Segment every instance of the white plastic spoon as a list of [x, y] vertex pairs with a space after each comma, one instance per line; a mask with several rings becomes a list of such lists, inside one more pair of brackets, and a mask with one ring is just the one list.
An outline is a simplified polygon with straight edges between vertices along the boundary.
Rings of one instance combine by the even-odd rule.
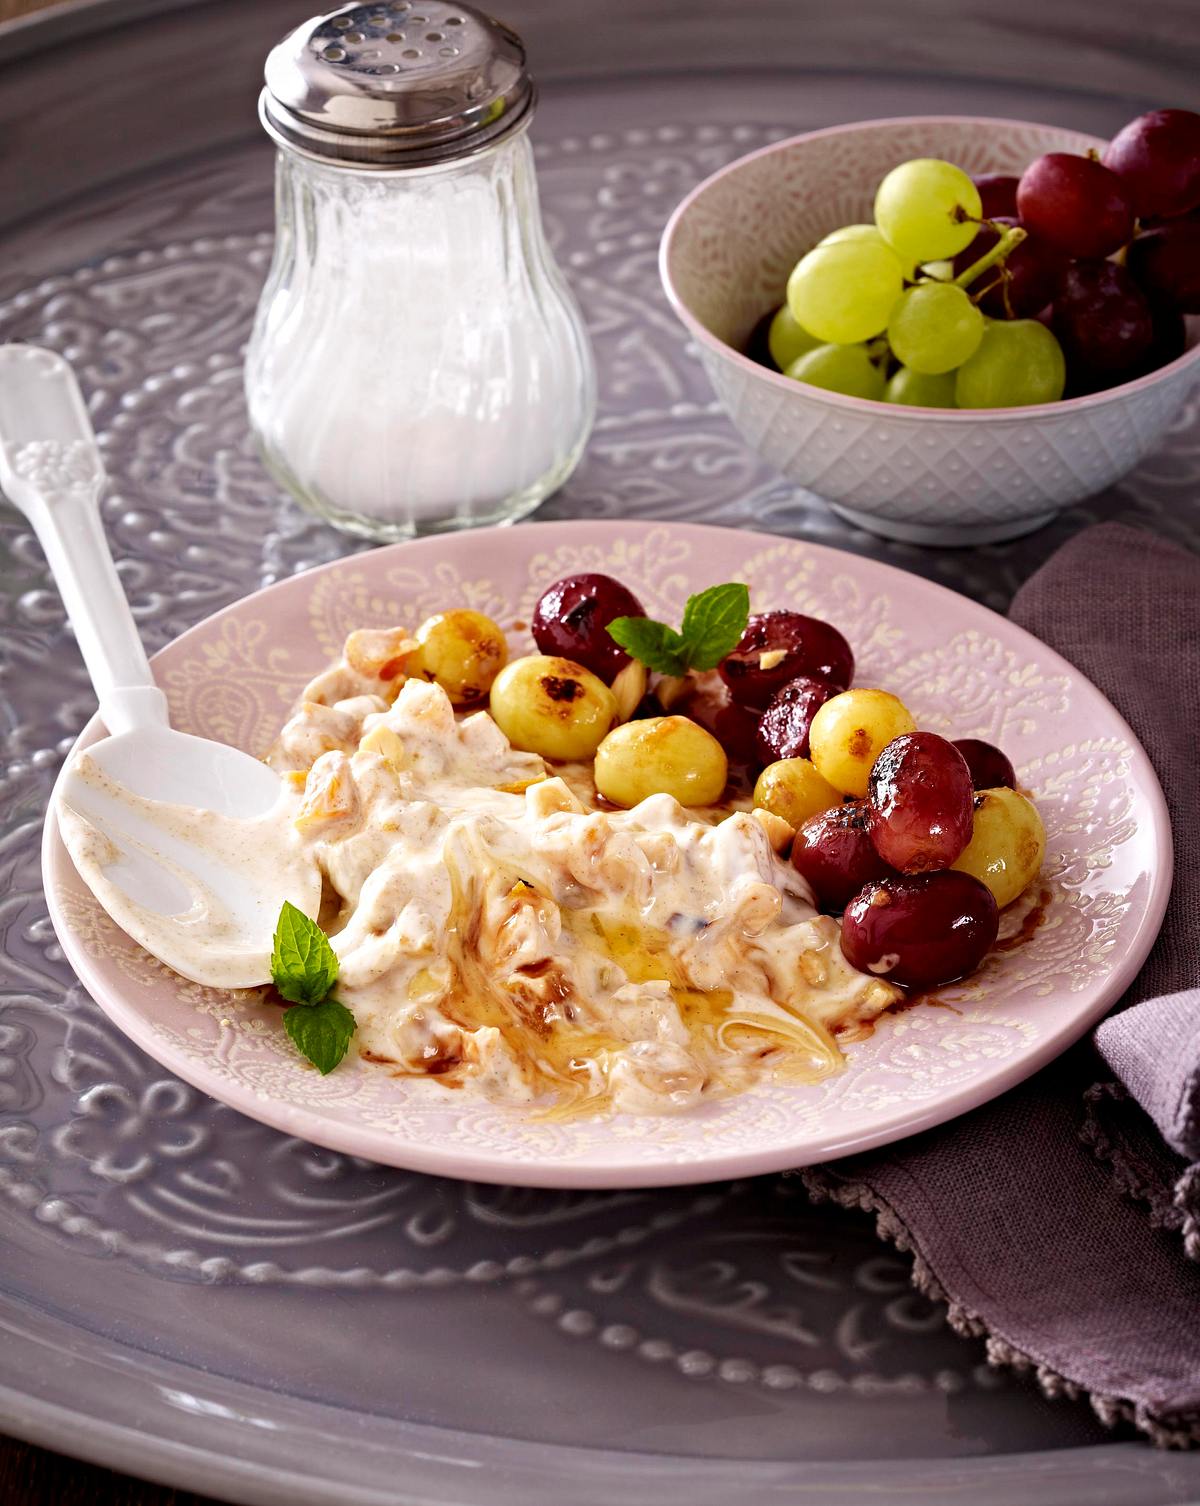
[[81, 392], [68, 362], [54, 353], [28, 345], [0, 345], [0, 491], [27, 517], [43, 547], [92, 681], [109, 736], [73, 758], [58, 781], [54, 802], [64, 840], [83, 878], [118, 925], [176, 971], [197, 982], [226, 989], [269, 982], [273, 928], [285, 898], [313, 917], [320, 901], [320, 875], [279, 810], [285, 798], [276, 772], [238, 749], [170, 729], [165, 695], [156, 685], [107, 545], [99, 510], [104, 470]]

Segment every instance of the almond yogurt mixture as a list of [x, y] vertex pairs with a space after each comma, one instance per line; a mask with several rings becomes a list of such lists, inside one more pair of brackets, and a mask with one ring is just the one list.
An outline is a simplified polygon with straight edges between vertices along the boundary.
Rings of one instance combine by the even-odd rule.
[[747, 810], [686, 809], [669, 795], [656, 794], [628, 810], [601, 809], [584, 765], [549, 766], [536, 754], [515, 751], [486, 711], [458, 717], [443, 688], [402, 672], [412, 642], [396, 630], [352, 633], [343, 661], [311, 682], [270, 758], [294, 793], [279, 815], [320, 867], [325, 890], [320, 919], [339, 958], [338, 996], [354, 1012], [358, 1052], [400, 1074], [435, 1077], [445, 1088], [474, 1084], [487, 1096], [510, 1104], [652, 1113], [683, 1110], [772, 1076], [812, 1082], [842, 1066], [835, 1035], [860, 1029], [902, 995], [893, 984], [854, 969], [841, 953], [837, 920], [819, 913], [805, 882], [773, 849], [770, 817]]

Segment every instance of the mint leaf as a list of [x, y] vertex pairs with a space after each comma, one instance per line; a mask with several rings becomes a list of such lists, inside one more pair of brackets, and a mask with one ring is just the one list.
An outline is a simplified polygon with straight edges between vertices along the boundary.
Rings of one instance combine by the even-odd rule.
[[298, 1051], [312, 1063], [322, 1075], [327, 1075], [343, 1060], [355, 1028], [355, 1021], [350, 1011], [331, 995], [319, 1002], [309, 1005], [297, 1004], [286, 1010], [283, 1018], [286, 1031]]
[[272, 980], [284, 999], [295, 1004], [314, 1006], [320, 1003], [331, 990], [338, 977], [338, 960], [324, 932], [298, 908], [285, 900], [276, 926], [271, 964]]
[[686, 671], [687, 663], [682, 636], [666, 625], [645, 617], [621, 617], [608, 624], [609, 635], [634, 658], [639, 660], [649, 668], [664, 675], [679, 676]]
[[681, 627], [689, 668], [702, 671], [711, 670], [736, 647], [746, 628], [749, 617], [749, 591], [746, 585], [732, 582], [711, 587], [689, 598], [686, 604]]
[[689, 598], [685, 607], [681, 629], [678, 633], [666, 624], [644, 617], [620, 617], [608, 625], [608, 632], [621, 647], [653, 671], [678, 678], [691, 670], [711, 670], [735, 648], [745, 630], [749, 617], [749, 590], [744, 584], [732, 582], [714, 586]]

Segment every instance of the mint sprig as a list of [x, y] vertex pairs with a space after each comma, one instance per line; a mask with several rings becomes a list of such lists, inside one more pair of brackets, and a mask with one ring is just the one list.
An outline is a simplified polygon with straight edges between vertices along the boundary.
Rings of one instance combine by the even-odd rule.
[[690, 670], [702, 671], [713, 669], [736, 647], [744, 632], [749, 618], [749, 590], [743, 583], [730, 582], [709, 588], [688, 598], [679, 632], [665, 624], [646, 617], [619, 617], [607, 626], [610, 636], [633, 657], [658, 673], [680, 678]]
[[296, 1048], [325, 1076], [343, 1060], [356, 1026], [351, 1012], [331, 995], [338, 976], [338, 959], [322, 929], [295, 906], [285, 900], [274, 932], [271, 973], [277, 991], [293, 1006], [284, 1012], [284, 1027]]
[[283, 1013], [284, 1027], [296, 1048], [325, 1076], [332, 1071], [344, 1058], [355, 1029], [354, 1017], [346, 1007], [331, 995], [316, 1005], [294, 1005]]
[[683, 636], [663, 623], [648, 618], [621, 617], [608, 624], [608, 632], [625, 651], [652, 670], [664, 675], [682, 676], [688, 668]]

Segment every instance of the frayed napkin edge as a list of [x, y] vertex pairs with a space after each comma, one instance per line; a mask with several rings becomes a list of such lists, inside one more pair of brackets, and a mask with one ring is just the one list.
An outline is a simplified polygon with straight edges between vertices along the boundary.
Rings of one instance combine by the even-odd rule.
[[1174, 1414], [1168, 1417], [1130, 1399], [1087, 1390], [989, 1330], [985, 1322], [962, 1303], [950, 1297], [894, 1209], [865, 1182], [842, 1178], [818, 1166], [795, 1170], [813, 1204], [825, 1202], [874, 1215], [877, 1238], [912, 1258], [911, 1284], [926, 1297], [944, 1307], [947, 1324], [961, 1336], [985, 1340], [987, 1363], [992, 1367], [1034, 1377], [1042, 1393], [1050, 1400], [1086, 1398], [1095, 1416], [1110, 1429], [1124, 1422], [1132, 1425], [1163, 1449], [1188, 1449], [1200, 1444], [1200, 1414]]
[[1137, 1102], [1120, 1081], [1110, 1080], [1096, 1083], [1084, 1096], [1084, 1117], [1079, 1130], [1080, 1139], [1109, 1170], [1117, 1188], [1123, 1195], [1148, 1207], [1150, 1226], [1177, 1232], [1181, 1235], [1185, 1257], [1200, 1263], [1200, 1163], [1189, 1162], [1167, 1192], [1162, 1182], [1148, 1180], [1133, 1157], [1112, 1139], [1100, 1113], [1102, 1105], [1108, 1102], [1125, 1104]]

